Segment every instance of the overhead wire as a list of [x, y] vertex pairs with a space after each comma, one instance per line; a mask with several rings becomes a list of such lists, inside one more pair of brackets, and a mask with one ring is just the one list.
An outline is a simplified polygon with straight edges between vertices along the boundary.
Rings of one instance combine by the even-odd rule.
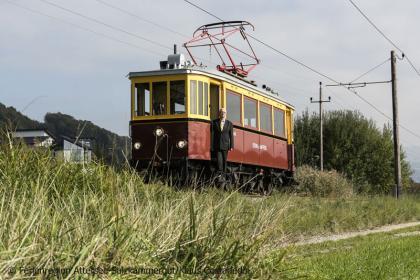
[[[126, 14], [139, 20], [150, 24], [161, 29], [179, 36], [184, 38], [189, 37], [189, 36], [183, 33], [174, 30], [163, 25], [157, 23], [148, 19], [141, 17], [134, 13], [111, 4], [109, 2], [102, 0], [93, 0], [95, 1], [117, 11], [121, 13]], [[298, 79], [303, 79], [307, 80], [307, 78], [300, 77], [296, 75], [294, 75], [290, 73], [280, 71], [271, 66], [264, 64], [263, 63], [262, 67], [269, 69], [276, 72], [281, 72], [287, 75], [292, 76]], [[211, 61], [201, 58], [200, 57], [201, 60], [212, 63]], [[195, 5], [193, 3], [188, 1], [191, 5]], [[211, 15], [214, 16], [216, 15]]]
[[[146, 22], [156, 27], [184, 38], [190, 38], [190, 36], [167, 27], [145, 18], [141, 17], [134, 13], [111, 4], [109, 2], [102, 0], [94, 0], [108, 7], [133, 17], [144, 22]], [[283, 72], [276, 69], [268, 64], [262, 64], [261, 66], [276, 72], [280, 72], [293, 77], [300, 79], [307, 79], [294, 74]], [[189, 1], [185, 1], [203, 11], [206, 12], [206, 11], [200, 8], [200, 7]], [[219, 20], [223, 20], [219, 18], [216, 15], [209, 13], [210, 15], [219, 19]]]
[[54, 3], [47, 0], [38, 0], [49, 5], [65, 11], [72, 14], [76, 15], [85, 19], [96, 23], [104, 26], [111, 29], [124, 33], [128, 35], [145, 41], [155, 45], [163, 48], [172, 50], [173, 49], [156, 41], [152, 40], [148, 38], [131, 32], [123, 29], [104, 22], [100, 20], [91, 17], [80, 13], [71, 9], [65, 7]]
[[[250, 35], [246, 33], [247, 35], [263, 45], [281, 55], [315, 73], [339, 85], [338, 81], [323, 73], [317, 70], [294, 58], [272, 46], [258, 39], [254, 36]], [[371, 107], [380, 114], [390, 120], [393, 119], [390, 117], [366, 99], [361, 96], [355, 91], [343, 86], [344, 88], [353, 93], [360, 99]], [[224, 21], [223, 19], [206, 10], [194, 3], [188, 0], [183, 0], [186, 2], [211, 16], [212, 16], [219, 20]], [[396, 48], [403, 53], [399, 47], [395, 44], [369, 19], [365, 16], [368, 20], [391, 44], [395, 45]], [[420, 140], [420, 135], [412, 131], [399, 123], [400, 127], [407, 131], [414, 136], [418, 137]], [[364, 14], [359, 8], [358, 10], [364, 15]], [[349, 0], [350, 1], [355, 5], [353, 1]]]
[[300, 61], [281, 51], [274, 47], [251, 35], [247, 33], [246, 32], [247, 36], [248, 36], [256, 41], [261, 44], [272, 50], [277, 53], [287, 58], [292, 61], [309, 70], [333, 82], [338, 83], [336, 80], [317, 70], [312, 67], [307, 65]]
[[402, 53], [404, 53], [404, 51], [397, 46], [379, 27], [358, 7], [355, 3], [354, 1], [350, 0], [349, 1], [358, 11], [378, 32], [392, 45], [398, 50]]
[[175, 30], [162, 25], [155, 22], [142, 17], [136, 14], [125, 9], [123, 9], [108, 2], [103, 0], [93, 0], [98, 2], [101, 4], [125, 14], [126, 14], [143, 22], [145, 22], [159, 28], [167, 31], [174, 34], [178, 35], [182, 37], [189, 38], [189, 35], [179, 32]]
[[221, 21], [225, 21], [223, 19], [212, 13], [204, 9], [192, 2], [188, 0], [184, 0], [184, 1], [200, 10], [217, 19]]
[[[8, 3], [32, 12], [60, 21], [78, 28], [100, 36], [105, 37], [111, 40], [144, 50], [145, 51], [160, 55], [164, 55], [163, 54], [143, 48], [139, 46], [116, 38], [70, 22], [61, 19], [44, 13], [36, 10], [31, 9], [8, 0], [3, 0]], [[50, 2], [46, 0], [38, 0], [53, 6], [84, 18], [95, 22], [110, 28], [127, 34], [146, 41], [164, 48], [171, 49], [157, 42], [144, 37], [124, 30], [93, 18], [84, 15], [67, 8], [58, 5]], [[265, 43], [258, 39], [253, 38], [259, 41], [266, 46], [275, 51], [283, 55], [302, 66], [307, 68], [312, 71], [324, 77], [333, 82], [338, 83], [337, 81], [330, 77], [316, 70], [278, 50]], [[354, 91], [350, 91], [356, 94], [355, 95], [368, 104], [373, 108], [379, 113], [388, 119], [391, 118], [385, 114], [370, 102], [359, 95]], [[407, 128], [400, 124], [401, 127], [406, 130], [413, 135], [420, 138], [420, 136]], [[183, 0], [187, 2], [201, 10], [206, 11], [203, 9], [198, 7], [198, 6], [187, 0]], [[212, 14], [207, 12], [209, 14], [223, 21], [223, 20]], [[377, 66], [373, 68], [379, 67], [380, 65]]]
[[[287, 58], [292, 61], [309, 70], [333, 82], [338, 83], [337, 81], [310, 66], [309, 66], [302, 62], [285, 53], [270, 45], [250, 34], [245, 32], [246, 35], [261, 44], [275, 52]], [[183, 0], [187, 3], [206, 13], [211, 16], [221, 21], [225, 21], [223, 19], [210, 12], [206, 10], [194, 3], [188, 0]]]
[[[305, 64], [285, 53], [271, 46], [252, 35], [248, 33], [245, 33], [246, 35], [256, 41], [265, 46], [269, 48], [275, 52], [282, 55], [296, 63], [325, 78], [333, 82], [338, 83], [337, 81], [315, 69]], [[209, 15], [221, 21], [225, 21], [223, 19], [212, 13], [206, 10], [192, 2], [188, 0], [183, 0], [187, 3], [191, 5]], [[271, 70], [277, 71], [270, 67], [266, 67], [273, 69]]]
[[420, 72], [415, 66], [408, 56], [405, 54], [405, 57], [407, 61], [411, 67], [416, 73], [419, 77], [420, 76]]
[[375, 66], [369, 70], [362, 74], [357, 77], [350, 82], [351, 83], [352, 83], [358, 80], [372, 72], [380, 67], [389, 61], [390, 61], [390, 58], [387, 59], [379, 64]]
[[[357, 91], [347, 88], [348, 90], [352, 92], [360, 99], [366, 103], [376, 111], [390, 121], [393, 121], [393, 119], [386, 114], [371, 102], [357, 93]], [[420, 139], [420, 134], [418, 134], [413, 131], [400, 123], [399, 126], [400, 127], [407, 132], [412, 135]], [[372, 69], [377, 68], [386, 62], [386, 61], [371, 69], [370, 71], [366, 72], [366, 74], [369, 73], [373, 71]], [[354, 81], [360, 78], [356, 78]], [[362, 76], [361, 74], [359, 77]], [[364, 73], [363, 76], [365, 75]]]
[[[345, 103], [347, 103], [342, 99], [341, 98], [337, 93], [338, 92], [333, 91], [330, 87], [323, 87], [332, 94], [333, 94], [334, 98], [334, 103], [336, 102], [340, 105], [343, 110], [347, 110], [346, 109], [344, 104], [336, 100], [336, 97], [339, 101], [340, 100]], [[358, 110], [352, 106], [351, 105], [352, 108], [350, 109], [354, 110]], [[348, 107], [350, 107], [350, 106], [346, 106]]]
[[370, 19], [361, 9], [353, 0], [348, 0], [357, 11], [365, 18], [376, 31], [403, 55], [404, 56], [411, 67], [416, 73], [419, 77], [420, 76], [420, 72], [419, 70], [414, 64], [405, 52], [393, 41]]
[[[376, 111], [387, 119], [391, 121], [393, 121], [394, 120], [382, 111], [376, 106], [374, 105], [365, 98], [360, 95], [355, 91], [350, 89], [347, 89], [352, 92], [360, 99], [366, 103]], [[399, 127], [400, 127], [407, 132], [419, 139], [420, 139], [420, 134], [418, 134], [410, 129], [404, 125], [400, 123], [399, 122]]]
[[[419, 77], [420, 75], [420, 71], [416, 68], [414, 64], [405, 52], [395, 43], [371, 20], [355, 3], [353, 0], [349, 0], [349, 1], [357, 10], [374, 28], [374, 29], [394, 47], [399, 51], [400, 51], [402, 55], [407, 61], [411, 67], [416, 73]], [[420, 139], [420, 135], [412, 131], [400, 123], [399, 126], [408, 132], [412, 135]], [[360, 99], [360, 97], [358, 94], [357, 97], [358, 95]]]
[[153, 50], [150, 50], [138, 45], [125, 41], [119, 39], [100, 32], [98, 32], [94, 30], [74, 23], [45, 13], [19, 4], [13, 1], [7, 0], [2, 0], [9, 4], [36, 14], [44, 16], [49, 18], [66, 24], [93, 34], [103, 37], [116, 42], [124, 44], [137, 49], [140, 49], [147, 52], [155, 54], [160, 56], [165, 54], [160, 53]]

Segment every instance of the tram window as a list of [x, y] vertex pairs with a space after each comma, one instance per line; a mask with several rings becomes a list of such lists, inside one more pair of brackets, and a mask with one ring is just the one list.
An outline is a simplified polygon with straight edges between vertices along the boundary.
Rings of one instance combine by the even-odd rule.
[[150, 96], [149, 83], [140, 83], [135, 85], [136, 89], [136, 93], [135, 100], [136, 98], [135, 105], [135, 115], [138, 116], [146, 116], [150, 115]]
[[193, 114], [203, 115], [204, 116], [208, 116], [208, 83], [200, 81], [192, 80], [190, 82], [190, 113]]
[[257, 101], [246, 97], [244, 97], [244, 124], [245, 126], [249, 126], [255, 128], [257, 128]]
[[198, 113], [199, 115], [203, 115], [203, 83], [202, 81], [198, 81]]
[[190, 83], [190, 113], [193, 114], [197, 114], [197, 81], [193, 80], [191, 80]]
[[167, 108], [166, 109], [167, 95], [167, 82], [154, 82], [152, 85], [152, 101], [153, 115], [162, 115], [166, 114]]
[[170, 81], [170, 113], [173, 114], [181, 114], [185, 113], [185, 81], [181, 80], [179, 81]]
[[261, 130], [272, 133], [272, 121], [271, 106], [267, 104], [260, 103], [260, 126]]
[[207, 116], [208, 116], [209, 103], [208, 102], [208, 83], [204, 83], [204, 115]]
[[274, 110], [274, 129], [275, 135], [284, 137], [285, 135], [284, 118], [285, 116], [284, 111], [276, 108]]
[[227, 107], [226, 105], [227, 115], [228, 119], [234, 123], [236, 123], [240, 124], [241, 122], [241, 95], [235, 93], [231, 91], [227, 90], [226, 93], [226, 101]]

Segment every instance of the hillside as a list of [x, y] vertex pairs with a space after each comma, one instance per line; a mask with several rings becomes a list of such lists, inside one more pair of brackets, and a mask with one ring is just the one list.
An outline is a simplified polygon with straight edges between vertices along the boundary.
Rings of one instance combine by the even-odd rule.
[[93, 139], [93, 152], [98, 158], [103, 159], [106, 163], [110, 163], [119, 165], [125, 162], [125, 157], [129, 158], [130, 146], [130, 141], [129, 137], [120, 136], [110, 131], [100, 127], [89, 121], [85, 120], [78, 120], [69, 115], [58, 113], [46, 113], [43, 123], [33, 120], [18, 111], [13, 107], [7, 107], [0, 102], [0, 129], [36, 129], [43, 128], [49, 130], [55, 137], [65, 136], [73, 138], [79, 137]]
[[124, 162], [124, 155], [129, 159], [128, 151], [129, 153], [130, 142], [129, 137], [120, 136], [96, 125], [90, 121], [84, 120], [78, 120], [73, 117], [72, 116], [60, 113], [48, 113], [45, 115], [44, 122], [45, 126], [49, 131], [55, 135], [64, 135], [76, 138], [76, 137], [83, 138], [88, 138], [93, 140], [93, 150], [95, 155], [99, 156], [107, 162], [120, 164]]
[[19, 129], [30, 129], [39, 128], [43, 126], [43, 124], [37, 121], [31, 119], [24, 115], [13, 107], [6, 107], [4, 104], [0, 103], [0, 128]]

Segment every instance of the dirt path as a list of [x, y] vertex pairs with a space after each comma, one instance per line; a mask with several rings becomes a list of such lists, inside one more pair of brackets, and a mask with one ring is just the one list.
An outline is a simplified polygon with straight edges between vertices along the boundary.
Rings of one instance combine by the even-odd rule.
[[375, 233], [379, 233], [388, 232], [400, 229], [416, 226], [420, 225], [420, 222], [411, 222], [407, 223], [388, 225], [379, 227], [372, 229], [364, 230], [360, 231], [348, 232], [338, 234], [323, 236], [315, 236], [292, 243], [288, 243], [281, 247], [286, 247], [291, 245], [298, 246], [321, 243], [328, 241], [336, 241], [340, 240], [347, 239], [359, 236], [364, 236]]

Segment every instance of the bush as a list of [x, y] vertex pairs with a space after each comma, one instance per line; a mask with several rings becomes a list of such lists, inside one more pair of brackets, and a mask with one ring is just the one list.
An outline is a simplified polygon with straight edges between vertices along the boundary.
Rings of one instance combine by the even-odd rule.
[[[392, 133], [392, 126], [386, 125], [381, 129], [376, 126], [373, 120], [369, 120], [356, 111], [330, 111], [324, 113], [324, 168], [336, 170], [343, 174], [357, 186], [357, 193], [384, 194], [390, 194], [394, 187], [394, 161]], [[311, 114], [307, 111], [296, 118], [294, 127], [297, 156], [296, 161], [298, 166], [306, 165], [319, 166], [319, 114]], [[411, 170], [403, 150], [401, 148], [401, 168], [404, 187], [408, 187]]]
[[330, 171], [322, 172], [318, 170], [312, 168], [308, 166], [303, 166], [298, 168], [296, 173], [296, 177], [298, 184], [296, 191], [301, 194], [324, 197], [349, 197], [353, 195], [353, 190], [354, 188], [351, 182], [348, 180], [341, 174], [334, 170]]

